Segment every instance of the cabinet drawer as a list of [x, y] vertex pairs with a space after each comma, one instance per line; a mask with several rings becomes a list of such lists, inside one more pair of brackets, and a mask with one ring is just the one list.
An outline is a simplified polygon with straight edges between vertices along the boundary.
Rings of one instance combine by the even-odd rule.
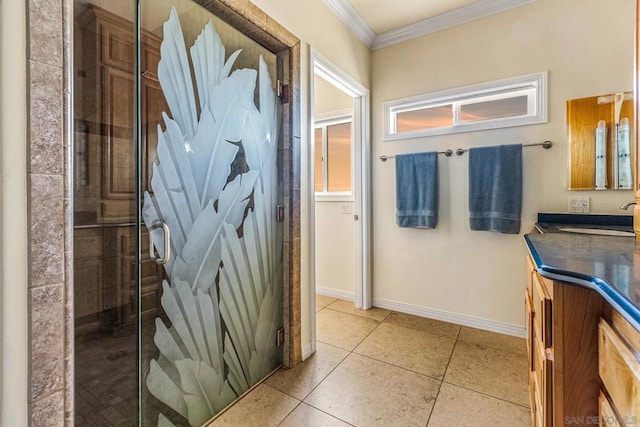
[[602, 318], [599, 325], [599, 374], [611, 400], [623, 419], [632, 420], [640, 420], [640, 363], [638, 356], [606, 321]]
[[552, 324], [551, 319], [551, 300], [545, 286], [537, 272], [531, 272], [532, 290], [532, 311], [534, 312], [533, 319], [533, 325], [534, 335], [541, 341], [545, 348], [548, 348], [552, 346], [551, 328]]
[[618, 418], [613, 408], [611, 403], [601, 391], [599, 398], [599, 427], [612, 426], [625, 426]]

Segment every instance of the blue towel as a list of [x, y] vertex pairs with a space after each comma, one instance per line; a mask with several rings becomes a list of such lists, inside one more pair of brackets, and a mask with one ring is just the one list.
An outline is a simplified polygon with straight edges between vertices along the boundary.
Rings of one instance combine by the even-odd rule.
[[470, 226], [471, 230], [482, 230], [493, 231], [511, 234], [518, 234], [520, 229], [522, 201], [522, 144], [505, 145], [481, 148], [474, 148], [469, 150], [469, 196]]
[[438, 197], [438, 153], [434, 152], [396, 155], [396, 219], [399, 227], [427, 228], [435, 228], [437, 223]]

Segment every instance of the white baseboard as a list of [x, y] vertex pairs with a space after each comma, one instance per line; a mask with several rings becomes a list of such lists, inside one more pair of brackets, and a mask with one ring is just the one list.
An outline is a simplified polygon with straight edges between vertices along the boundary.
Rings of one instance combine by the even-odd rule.
[[322, 295], [337, 298], [344, 300], [351, 301], [355, 301], [355, 293], [346, 291], [329, 288], [324, 287], [316, 286], [316, 293]]
[[373, 302], [373, 306], [400, 312], [452, 323], [475, 328], [517, 337], [524, 338], [526, 334], [524, 326], [509, 323], [490, 320], [467, 315], [454, 313], [440, 310], [423, 307], [396, 301], [378, 298], [374, 298]]
[[312, 347], [311, 343], [308, 343], [304, 345], [302, 349], [302, 359], [303, 361], [309, 358], [313, 353]]

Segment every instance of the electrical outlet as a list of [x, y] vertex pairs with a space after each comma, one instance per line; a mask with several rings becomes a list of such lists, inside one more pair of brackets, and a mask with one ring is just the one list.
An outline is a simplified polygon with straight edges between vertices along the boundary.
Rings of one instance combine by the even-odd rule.
[[590, 208], [589, 197], [569, 197], [569, 213], [589, 213]]

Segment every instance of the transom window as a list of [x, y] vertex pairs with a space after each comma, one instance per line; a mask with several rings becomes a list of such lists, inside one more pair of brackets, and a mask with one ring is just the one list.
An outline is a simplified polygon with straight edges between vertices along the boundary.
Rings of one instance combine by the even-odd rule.
[[490, 129], [547, 122], [546, 89], [546, 72], [529, 75], [420, 95], [386, 102], [384, 106], [385, 112], [385, 140], [391, 140]]
[[351, 196], [352, 186], [352, 150], [353, 144], [352, 117], [348, 115], [315, 122], [314, 127], [314, 135], [315, 189], [316, 195], [345, 196]]

